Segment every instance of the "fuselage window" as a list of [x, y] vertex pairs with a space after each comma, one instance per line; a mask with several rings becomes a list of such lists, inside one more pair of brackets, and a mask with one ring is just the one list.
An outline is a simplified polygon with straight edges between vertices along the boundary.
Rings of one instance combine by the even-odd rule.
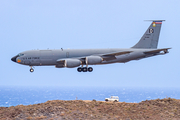
[[18, 56], [20, 56], [18, 57], [25, 55], [20, 53]]

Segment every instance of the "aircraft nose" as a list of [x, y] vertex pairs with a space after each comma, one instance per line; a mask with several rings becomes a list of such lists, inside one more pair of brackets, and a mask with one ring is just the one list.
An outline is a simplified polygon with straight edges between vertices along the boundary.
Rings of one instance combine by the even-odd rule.
[[16, 60], [17, 56], [13, 57], [10, 59], [14, 62], [16, 62]]

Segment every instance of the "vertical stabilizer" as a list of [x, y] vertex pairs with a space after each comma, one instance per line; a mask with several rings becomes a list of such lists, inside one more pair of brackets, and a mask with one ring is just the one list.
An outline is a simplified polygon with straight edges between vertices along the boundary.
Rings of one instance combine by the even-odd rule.
[[144, 49], [142, 48], [147, 48], [152, 49], [157, 48], [158, 44], [159, 37], [162, 23], [164, 20], [153, 20], [153, 21], [147, 30], [136, 45], [135, 45], [131, 48], [140, 48]]

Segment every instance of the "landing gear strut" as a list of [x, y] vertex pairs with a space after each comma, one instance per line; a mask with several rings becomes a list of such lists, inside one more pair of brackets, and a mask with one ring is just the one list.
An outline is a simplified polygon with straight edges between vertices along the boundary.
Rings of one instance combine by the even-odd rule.
[[30, 70], [31, 73], [34, 72], [34, 68], [33, 70], [32, 66], [29, 67], [31, 67]]
[[93, 71], [93, 68], [92, 67], [86, 68], [88, 67], [78, 67], [77, 70], [79, 72], [88, 72], [86, 71], [91, 72]]

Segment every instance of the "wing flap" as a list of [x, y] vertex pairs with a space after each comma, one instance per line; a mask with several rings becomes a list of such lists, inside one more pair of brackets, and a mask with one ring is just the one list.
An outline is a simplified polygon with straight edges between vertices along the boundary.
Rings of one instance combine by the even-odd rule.
[[116, 59], [116, 56], [127, 54], [131, 53], [132, 52], [134, 51], [124, 51], [122, 52], [117, 52], [109, 53], [101, 55], [101, 56], [103, 59], [103, 60], [107, 61]]
[[134, 51], [124, 51], [122, 52], [118, 52], [108, 53], [101, 56], [116, 56], [126, 54], [133, 52]]

